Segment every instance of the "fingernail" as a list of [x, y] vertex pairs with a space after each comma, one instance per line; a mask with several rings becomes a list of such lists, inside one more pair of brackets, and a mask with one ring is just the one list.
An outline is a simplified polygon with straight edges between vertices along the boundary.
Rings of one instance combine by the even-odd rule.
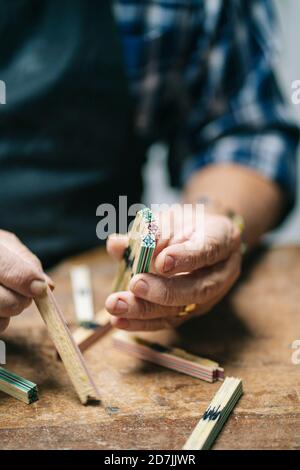
[[126, 313], [128, 310], [128, 304], [124, 301], [123, 300], [118, 298], [115, 294], [112, 294], [106, 299], [105, 306], [109, 312], [118, 313]]
[[118, 313], [126, 313], [128, 310], [128, 306], [126, 302], [120, 299], [118, 299], [113, 308], [114, 311]]
[[175, 266], [175, 261], [173, 257], [169, 255], [168, 254], [165, 258], [163, 269], [164, 272], [167, 272], [173, 270]]
[[133, 287], [133, 291], [136, 295], [140, 295], [143, 296], [147, 294], [148, 290], [148, 285], [145, 281], [141, 279], [136, 282]]
[[47, 287], [47, 285], [45, 281], [37, 280], [33, 280], [30, 285], [30, 289], [31, 293], [35, 296], [40, 296], [46, 293]]

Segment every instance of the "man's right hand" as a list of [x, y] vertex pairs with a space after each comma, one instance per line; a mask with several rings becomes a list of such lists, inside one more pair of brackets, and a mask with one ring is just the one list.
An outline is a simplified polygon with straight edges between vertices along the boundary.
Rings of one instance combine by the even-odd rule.
[[46, 292], [47, 284], [54, 288], [52, 281], [43, 271], [42, 266], [38, 258], [25, 247], [14, 234], [0, 229], [0, 331], [3, 331], [9, 324], [10, 317], [20, 314], [26, 308], [30, 305], [33, 297], [37, 297], [42, 295]]

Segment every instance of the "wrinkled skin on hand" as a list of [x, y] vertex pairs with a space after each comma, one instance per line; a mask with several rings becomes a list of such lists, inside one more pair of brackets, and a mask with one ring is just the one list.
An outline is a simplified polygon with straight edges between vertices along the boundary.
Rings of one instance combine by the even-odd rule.
[[0, 332], [7, 328], [11, 317], [19, 314], [30, 305], [33, 297], [42, 295], [46, 290], [48, 284], [53, 288], [54, 286], [52, 281], [43, 271], [42, 266], [37, 257], [28, 250], [14, 234], [6, 231], [0, 230]]
[[[175, 327], [195, 316], [204, 314], [220, 301], [233, 285], [239, 276], [241, 263], [240, 244], [240, 232], [228, 217], [217, 215], [205, 214], [204, 226], [199, 227], [195, 222], [195, 218], [192, 213], [189, 221], [185, 223], [184, 229], [174, 221], [174, 215], [166, 212], [158, 215], [161, 233], [169, 233], [169, 236], [159, 240], [154, 256], [150, 273], [135, 275], [131, 280], [128, 291], [113, 293], [106, 299], [106, 308], [112, 316], [112, 324], [116, 327], [130, 331], [152, 331]], [[128, 237], [121, 235], [111, 235], [107, 242], [108, 254], [120, 260], [128, 243]], [[196, 309], [187, 316], [179, 316], [187, 304], [196, 304]], [[164, 224], [168, 224], [167, 230]]]

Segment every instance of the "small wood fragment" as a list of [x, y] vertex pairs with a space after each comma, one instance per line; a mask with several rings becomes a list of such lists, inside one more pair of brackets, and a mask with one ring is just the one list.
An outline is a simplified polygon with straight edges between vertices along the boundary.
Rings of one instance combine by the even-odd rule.
[[36, 305], [48, 329], [51, 338], [64, 364], [71, 381], [73, 384], [82, 404], [95, 403], [99, 402], [99, 394], [86, 366], [84, 360], [80, 351], [73, 339], [63, 316], [50, 289], [48, 287], [47, 294], [42, 297], [35, 299]]
[[0, 368], [0, 390], [5, 393], [10, 395], [15, 398], [26, 403], [26, 404], [30, 404], [38, 400], [38, 396], [37, 385], [30, 381], [1, 367]]
[[185, 444], [182, 450], [206, 450], [210, 449], [233, 409], [243, 393], [242, 380], [237, 378], [227, 377], [224, 382], [216, 394], [189, 438]]

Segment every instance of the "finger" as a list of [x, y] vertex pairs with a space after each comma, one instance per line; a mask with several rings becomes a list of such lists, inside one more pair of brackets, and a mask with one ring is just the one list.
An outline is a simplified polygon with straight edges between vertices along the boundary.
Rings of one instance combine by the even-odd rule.
[[1, 318], [0, 316], [0, 332], [5, 330], [9, 324], [10, 320], [9, 318]]
[[[226, 293], [226, 289], [218, 296], [214, 298], [211, 302], [201, 305], [197, 307], [196, 311], [191, 314], [184, 316], [178, 316], [178, 315], [154, 319], [141, 320], [129, 318], [119, 317], [114, 317], [110, 320], [114, 327], [125, 330], [130, 331], [156, 331], [164, 329], [174, 328], [185, 322], [193, 317], [203, 315], [210, 311], [224, 296]], [[184, 309], [180, 308], [176, 310], [182, 311]]]
[[40, 261], [37, 256], [32, 253], [19, 239], [15, 234], [8, 232], [0, 230], [0, 243], [11, 251], [15, 253], [25, 260], [35, 265], [37, 268], [42, 269], [42, 265]]
[[[0, 244], [6, 247], [26, 261], [33, 264], [40, 270], [42, 270], [42, 264], [38, 257], [33, 253], [21, 242], [17, 236], [10, 232], [0, 230]], [[51, 278], [46, 274], [44, 274], [46, 281], [52, 290], [55, 288], [55, 284]]]
[[216, 223], [216, 226], [209, 230], [210, 235], [203, 234], [199, 232], [194, 232], [189, 239], [180, 243], [171, 244], [161, 251], [158, 255], [155, 261], [155, 271], [160, 274], [165, 275], [172, 275], [178, 273], [189, 272], [204, 267], [213, 265], [228, 258], [231, 253], [239, 247], [240, 243], [240, 233], [228, 218], [224, 217], [219, 217]]
[[23, 310], [29, 306], [31, 302], [30, 298], [23, 296], [4, 287], [0, 285], [0, 317], [6, 318], [20, 314]]
[[155, 250], [154, 257], [155, 257], [164, 249], [168, 246], [173, 244], [180, 243], [184, 241], [189, 237], [192, 232], [192, 227], [186, 220], [186, 223], [183, 223], [183, 207], [179, 204], [174, 204], [167, 210], [158, 212], [157, 214], [154, 214], [158, 227], [158, 237]]
[[106, 300], [105, 306], [109, 313], [115, 316], [130, 319], [137, 319], [144, 320], [167, 317], [177, 316], [185, 307], [168, 307], [152, 303], [138, 298], [131, 292], [125, 291], [127, 292], [120, 292], [112, 294]]
[[2, 244], [0, 242], [0, 284], [10, 289], [28, 297], [43, 295], [46, 291], [47, 285], [45, 281], [45, 276], [41, 268], [39, 268], [35, 265], [25, 260], [20, 256]]
[[184, 321], [184, 316], [183, 318], [177, 317], [166, 317], [157, 319], [143, 320], [130, 319], [114, 317], [111, 317], [111, 322], [113, 326], [117, 328], [122, 329], [129, 331], [154, 331], [176, 327]]
[[188, 274], [178, 275], [168, 278], [158, 276], [151, 274], [138, 274], [131, 279], [129, 286], [130, 291], [138, 297], [153, 303], [169, 306], [179, 306], [192, 303], [201, 304], [206, 303], [210, 301], [226, 288], [230, 288], [235, 279], [238, 277], [240, 270], [240, 254], [235, 252], [224, 262], [219, 263], [211, 267], [196, 271]]
[[123, 256], [124, 252], [128, 245], [128, 237], [127, 235], [117, 234], [113, 234], [108, 237], [106, 247], [107, 247], [107, 251], [113, 258], [117, 260], [121, 260]]

